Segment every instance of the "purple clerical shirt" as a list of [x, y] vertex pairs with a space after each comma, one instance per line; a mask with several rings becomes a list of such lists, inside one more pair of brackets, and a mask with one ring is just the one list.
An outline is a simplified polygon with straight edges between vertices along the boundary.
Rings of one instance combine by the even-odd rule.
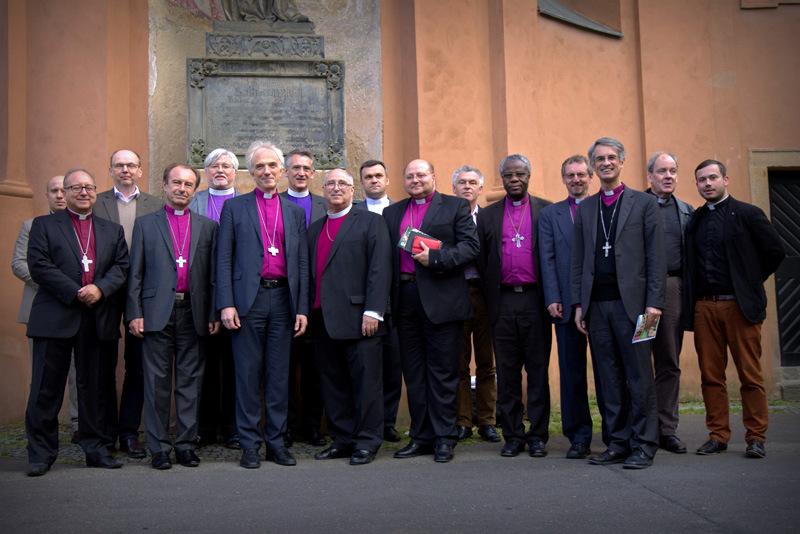
[[[504, 213], [501, 252], [501, 283], [514, 286], [533, 283], [537, 283], [533, 255], [533, 242], [529, 196], [526, 195], [521, 201], [513, 201], [506, 197], [504, 204]], [[516, 241], [517, 231], [522, 240]]]
[[[414, 228], [419, 230], [434, 194], [434, 193], [422, 199], [418, 199], [410, 198], [407, 209], [401, 221], [398, 239], [403, 237], [406, 227], [410, 225]], [[414, 262], [412, 255], [404, 250], [400, 250], [400, 269], [401, 273], [406, 273], [413, 274], [416, 272]]]
[[206, 216], [219, 224], [219, 220], [223, 204], [227, 200], [234, 197], [236, 193], [232, 192], [224, 195], [218, 195], [211, 192], [216, 190], [209, 189], [208, 202], [207, 200]]
[[601, 190], [601, 197], [603, 201], [606, 206], [611, 206], [619, 197], [625, 186], [623, 182], [622, 184], [610, 191]]
[[[81, 259], [81, 281], [84, 286], [93, 283], [96, 257], [95, 236], [93, 226], [91, 213], [86, 215], [81, 215], [69, 210], [68, 211], [82, 254]], [[85, 253], [86, 261], [84, 264], [83, 257]]]
[[287, 273], [285, 257], [285, 238], [280, 201], [277, 194], [270, 195], [257, 189], [256, 195], [263, 249], [263, 260], [261, 277], [267, 279], [287, 278]]
[[189, 292], [189, 274], [191, 239], [191, 222], [189, 214], [189, 210], [175, 210], [167, 205], [165, 208], [169, 224], [177, 270], [177, 279], [176, 292]]
[[294, 196], [292, 190], [289, 190], [287, 195], [289, 200], [300, 206], [300, 207], [304, 209], [306, 217], [306, 228], [310, 225], [312, 205], [312, 199], [311, 195], [307, 190], [304, 196]]
[[323, 226], [323, 228], [317, 243], [315, 273], [315, 292], [314, 309], [321, 309], [321, 280], [323, 271], [328, 259], [334, 240], [346, 217], [349, 211], [341, 216], [328, 216]]

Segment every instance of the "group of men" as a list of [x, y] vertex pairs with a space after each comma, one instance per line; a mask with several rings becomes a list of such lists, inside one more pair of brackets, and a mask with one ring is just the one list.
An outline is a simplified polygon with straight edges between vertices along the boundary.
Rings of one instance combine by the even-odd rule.
[[[566, 457], [639, 469], [650, 466], [658, 446], [677, 454], [687, 450], [676, 434], [682, 331], [694, 327], [710, 436], [698, 454], [723, 452], [730, 438], [725, 380], [728, 345], [741, 378], [748, 456], [763, 457], [768, 414], [760, 361], [760, 328], [767, 302], [762, 284], [785, 256], [780, 239], [759, 208], [731, 199], [724, 164], [708, 159], [696, 169], [697, 188], [706, 203], [698, 212], [676, 198], [677, 158], [659, 151], [648, 161], [648, 192], [634, 191], [620, 181], [626, 153], [620, 141], [601, 137], [585, 156], [568, 157], [561, 169], [568, 199], [553, 204], [528, 193], [532, 165], [524, 155], [508, 155], [498, 167], [506, 197], [482, 209], [476, 205], [484, 183], [480, 170], [467, 165], [453, 172], [453, 197], [437, 192], [433, 164], [417, 158], [404, 168], [405, 199], [393, 203], [387, 198], [388, 174], [384, 163], [370, 159], [359, 170], [366, 201], [354, 202], [355, 180], [344, 168], [325, 174], [322, 198], [308, 192], [316, 170], [310, 152], [283, 152], [269, 141], [254, 141], [244, 158], [256, 189], [241, 195], [233, 187], [238, 158], [226, 149], [213, 150], [204, 162], [209, 189], [198, 193], [199, 173], [186, 165], [171, 165], [163, 172], [164, 203], [137, 190], [141, 161], [133, 151], [116, 151], [110, 160], [114, 189], [97, 195], [94, 179], [86, 169], [70, 169], [62, 180], [66, 209], [32, 220], [26, 258], [32, 281], [39, 285], [28, 322], [33, 372], [27, 414], [29, 476], [46, 474], [58, 454], [58, 417], [72, 353], [75, 361], [79, 420], [77, 437], [89, 465], [114, 469], [123, 465], [111, 455], [117, 438], [130, 457], [146, 457], [137, 435], [144, 406], [146, 441], [154, 469], [170, 469], [173, 460], [190, 467], [200, 464], [194, 448], [221, 432], [226, 446], [242, 449], [241, 467], [259, 468], [263, 444], [266, 459], [285, 466], [297, 464], [289, 449], [296, 435], [319, 447], [329, 443], [320, 432], [323, 409], [331, 442], [315, 459], [349, 458], [350, 465], [370, 464], [384, 440], [401, 440], [394, 427], [404, 378], [411, 420], [409, 444], [394, 453], [396, 459], [431, 454], [436, 462], [450, 462], [457, 442], [471, 436], [474, 421], [483, 440], [504, 443], [501, 456], [546, 456], [550, 408], [548, 372], [553, 323], [558, 344], [563, 430], [571, 445]], [[587, 371], [587, 336], [592, 358], [605, 452], [592, 457]], [[126, 326], [125, 379], [118, 413], [114, 377], [122, 312]], [[632, 343], [637, 322], [659, 327], [654, 341]], [[411, 229], [432, 239], [401, 248]], [[178, 434], [169, 437], [170, 409], [174, 392]], [[473, 345], [476, 368], [474, 414], [470, 370]], [[593, 174], [600, 180], [600, 193], [588, 196]], [[285, 174], [290, 189], [278, 195], [278, 182]], [[523, 366], [526, 372], [527, 404], [523, 406]]]

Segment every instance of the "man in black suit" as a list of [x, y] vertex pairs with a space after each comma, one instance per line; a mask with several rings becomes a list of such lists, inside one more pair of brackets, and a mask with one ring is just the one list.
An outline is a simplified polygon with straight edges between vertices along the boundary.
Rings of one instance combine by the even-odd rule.
[[136, 219], [131, 249], [131, 266], [128, 279], [126, 314], [132, 334], [143, 339], [146, 428], [147, 444], [152, 456], [152, 466], [157, 469], [169, 469], [171, 465], [170, 454], [173, 448], [169, 433], [174, 366], [175, 372], [175, 400], [177, 420], [177, 434], [174, 445], [177, 462], [188, 467], [196, 467], [200, 461], [194, 451], [198, 429], [198, 406], [205, 363], [205, 347], [198, 338], [219, 333], [220, 326], [213, 304], [217, 225], [208, 218], [189, 212], [188, 207], [199, 180], [196, 170], [184, 165], [171, 165], [164, 170], [163, 181], [167, 203], [166, 208]]
[[686, 321], [682, 304], [685, 267], [685, 235], [694, 208], [678, 199], [674, 194], [678, 181], [678, 165], [676, 155], [661, 151], [652, 155], [648, 161], [647, 176], [650, 187], [647, 191], [657, 197], [663, 224], [667, 270], [665, 306], [662, 313], [656, 338], [652, 341], [653, 363], [655, 370], [655, 383], [658, 411], [659, 447], [677, 454], [684, 454], [687, 450], [676, 434], [679, 419], [680, 353], [683, 341], [683, 325]]
[[129, 260], [122, 227], [92, 214], [96, 198], [95, 180], [85, 169], [75, 168], [64, 174], [67, 210], [33, 219], [27, 254], [32, 280], [40, 286], [33, 303], [26, 335], [34, 339], [31, 389], [25, 419], [28, 442], [28, 476], [42, 476], [49, 470], [58, 453], [58, 413], [61, 407], [71, 356], [74, 351], [78, 387], [79, 413], [78, 437], [89, 467], [118, 468], [123, 464], [112, 457], [107, 447], [110, 440], [103, 414], [115, 409], [102, 394], [106, 386], [103, 381], [116, 360], [123, 296], [120, 291], [125, 285]]
[[[323, 407], [319, 374], [316, 365], [313, 340], [309, 334], [293, 340], [289, 376], [289, 387], [288, 430], [284, 438], [288, 447], [293, 441], [292, 433], [296, 433], [309, 443], [318, 446], [328, 444], [325, 438], [320, 432]], [[306, 227], [326, 214], [326, 204], [323, 198], [310, 192], [309, 187], [315, 176], [315, 166], [311, 153], [304, 150], [293, 150], [286, 155], [286, 165], [285, 172], [288, 182], [288, 189], [279, 196], [296, 204], [304, 209]], [[299, 402], [296, 390], [298, 370], [300, 391]]]
[[310, 299], [313, 309], [311, 322], [316, 340], [317, 360], [321, 381], [328, 431], [334, 440], [330, 447], [315, 455], [316, 460], [349, 457], [351, 466], [371, 463], [382, 443], [383, 423], [382, 378], [382, 359], [377, 357], [386, 331], [384, 315], [388, 308], [391, 279], [391, 245], [386, 225], [381, 217], [368, 211], [352, 209], [353, 179], [345, 169], [334, 169], [328, 173], [324, 181], [324, 194], [328, 208], [327, 216], [313, 223], [309, 229]]
[[394, 454], [395, 458], [406, 458], [433, 453], [436, 462], [449, 462], [453, 457], [453, 449], [457, 442], [456, 421], [458, 388], [463, 321], [472, 315], [471, 303], [463, 267], [477, 257], [478, 241], [467, 201], [435, 192], [435, 176], [433, 166], [425, 160], [418, 159], [410, 162], [404, 171], [404, 186], [410, 197], [385, 208], [384, 215], [393, 244], [399, 241], [408, 225], [441, 241], [441, 249], [431, 249], [422, 242], [420, 253], [412, 254], [393, 246], [392, 312], [396, 320], [411, 420], [411, 443]]
[[697, 450], [697, 454], [706, 455], [724, 452], [731, 435], [726, 370], [729, 350], [739, 375], [747, 457], [758, 458], [765, 457], [765, 434], [768, 426], [769, 416], [761, 364], [761, 325], [766, 316], [767, 298], [763, 282], [776, 271], [786, 254], [781, 238], [760, 208], [734, 199], [726, 192], [729, 181], [724, 163], [714, 160], [704, 160], [695, 170], [697, 188], [706, 203], [695, 212], [689, 224], [686, 241], [688, 269], [686, 284], [685, 303], [693, 322], [685, 326], [693, 330], [701, 376], [709, 439]]
[[[94, 214], [123, 226], [126, 243], [129, 251], [135, 218], [164, 208], [164, 202], [156, 197], [140, 191], [137, 184], [142, 175], [141, 159], [136, 152], [124, 149], [115, 151], [111, 156], [109, 172], [114, 184], [112, 189], [98, 194], [94, 210]], [[118, 436], [121, 449], [127, 452], [130, 458], [145, 458], [146, 452], [138, 440], [143, 408], [144, 394], [141, 340], [131, 334], [126, 329], [124, 344], [124, 355], [125, 373], [119, 405], [119, 414], [115, 410], [107, 422], [111, 428], [112, 448]], [[110, 390], [104, 394], [112, 398], [116, 406], [116, 368], [109, 378]]]
[[577, 329], [588, 336], [597, 367], [604, 399], [603, 417], [611, 441], [602, 455], [589, 457], [589, 463], [599, 465], [622, 463], [625, 468], [640, 469], [649, 467], [658, 447], [658, 423], [650, 341], [631, 343], [639, 315], [647, 313], [646, 328], [650, 328], [664, 308], [666, 269], [662, 223], [655, 196], [628, 188], [619, 179], [625, 160], [625, 149], [617, 139], [605, 137], [596, 141], [589, 150], [589, 159], [601, 184], [601, 191], [580, 203], [575, 216], [571, 266], [571, 297]]
[[[402, 391], [402, 372], [397, 331], [390, 315], [386, 325], [388, 332], [382, 339], [383, 373], [384, 436], [385, 441], [396, 442], [402, 440], [395, 427]], [[376, 160], [366, 160], [360, 167], [361, 184], [365, 194], [365, 202], [353, 203], [353, 209], [367, 210], [382, 216], [384, 208], [393, 204], [386, 192], [389, 182], [388, 173], [383, 162]]]
[[[240, 465], [245, 468], [260, 468], [258, 451], [263, 441], [266, 445], [266, 458], [280, 465], [290, 466], [297, 464], [283, 442], [287, 423], [289, 356], [292, 338], [305, 333], [308, 317], [308, 253], [304, 212], [301, 208], [277, 195], [277, 185], [283, 169], [283, 153], [268, 141], [259, 140], [250, 145], [246, 153], [246, 165], [256, 185], [254, 192], [225, 201], [221, 215], [218, 239], [216, 293], [216, 304], [225, 327], [231, 330], [236, 380], [236, 404], [238, 433], [243, 451]], [[262, 433], [260, 425], [263, 410], [266, 415]]]
[[[552, 331], [540, 281], [541, 273], [538, 244], [538, 229], [539, 213], [549, 202], [530, 195], [528, 189], [531, 172], [530, 162], [525, 156], [514, 154], [503, 158], [499, 171], [507, 197], [492, 204], [478, 214], [478, 234], [480, 245], [478, 263], [484, 285], [493, 335], [498, 378], [498, 398], [501, 425], [505, 442], [501, 455], [507, 457], [515, 457], [528, 446], [530, 457], [545, 457], [547, 452], [550, 400], [548, 373]], [[527, 416], [530, 422], [530, 428], [526, 433], [523, 422], [522, 379], [521, 373], [524, 365], [527, 376]]]

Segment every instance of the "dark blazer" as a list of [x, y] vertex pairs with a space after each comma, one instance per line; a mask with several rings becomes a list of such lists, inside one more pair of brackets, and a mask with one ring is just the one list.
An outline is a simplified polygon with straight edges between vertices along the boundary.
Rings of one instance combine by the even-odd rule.
[[[216, 310], [235, 305], [239, 316], [245, 316], [255, 300], [259, 287], [264, 253], [255, 193], [261, 191], [257, 189], [250, 193], [238, 196], [225, 202], [221, 215], [217, 246]], [[279, 196], [285, 237], [284, 255], [286, 263], [292, 315], [309, 315], [308, 294], [309, 270], [304, 209]]]
[[[159, 210], [137, 219], [134, 226], [130, 256], [131, 264], [128, 279], [126, 309], [125, 315], [127, 319], [144, 318], [144, 330], [148, 332], [161, 331], [167, 324], [173, 309], [177, 282], [177, 269], [173, 244], [166, 210]], [[214, 305], [214, 291], [216, 252], [217, 224], [205, 217], [190, 211], [191, 237], [189, 248], [189, 273], [190, 299], [194, 325], [199, 336], [209, 335], [208, 323], [218, 320]]]
[[[31, 227], [27, 255], [31, 277], [40, 287], [34, 299], [27, 329], [27, 337], [71, 338], [78, 332], [81, 320], [81, 310], [86, 306], [76, 298], [78, 290], [82, 287], [81, 274], [83, 269], [80, 260], [82, 256], [68, 212], [64, 211], [35, 218]], [[94, 283], [103, 293], [103, 297], [93, 307], [99, 339], [110, 341], [120, 339], [120, 322], [124, 304], [124, 287], [129, 266], [129, 258], [122, 227], [93, 214], [93, 235], [96, 251]]]
[[[753, 324], [765, 320], [767, 299], [763, 283], [771, 275], [775, 272], [786, 255], [784, 245], [779, 235], [760, 208], [729, 197], [728, 206], [727, 223], [723, 226], [726, 256], [737, 302], [745, 318]], [[709, 212], [708, 205], [703, 205], [694, 214], [689, 224], [686, 240], [688, 274], [684, 284], [684, 308], [689, 310], [689, 319], [684, 325], [685, 329], [692, 331], [695, 305], [694, 282], [694, 250], [698, 221]]]
[[[499, 314], [499, 305], [502, 275], [501, 271], [503, 219], [505, 215], [505, 197], [479, 211], [477, 219], [477, 230], [480, 246], [480, 251], [477, 262], [483, 283], [486, 297], [490, 323], [495, 324]], [[529, 195], [532, 237], [534, 241], [532, 248], [535, 272], [537, 276], [537, 280], [541, 278], [542, 269], [539, 256], [538, 225], [541, 209], [550, 204], [548, 201]], [[539, 299], [544, 308], [544, 297], [541, 284], [538, 283]], [[548, 318], [548, 314], [542, 314], [544, 319]]]
[[[209, 194], [208, 189], [196, 192], [192, 198], [189, 205], [189, 209], [194, 213], [208, 217], [207, 212]], [[234, 197], [241, 195], [238, 190], [234, 189]]]
[[[119, 224], [120, 220], [117, 202], [113, 189], [97, 194], [97, 199], [93, 209], [93, 214]], [[166, 203], [162, 200], [149, 194], [140, 191], [140, 194], [137, 199], [136, 210], [135, 216], [138, 217], [158, 210], [163, 208]]]
[[[472, 305], [467, 283], [464, 277], [463, 267], [476, 258], [479, 246], [475, 227], [467, 200], [435, 192], [419, 230], [442, 241], [442, 249], [430, 251], [430, 267], [425, 267], [414, 261], [421, 303], [428, 317], [435, 324], [463, 320], [473, 317]], [[392, 245], [393, 276], [392, 293], [392, 309], [395, 314], [400, 285], [400, 251], [396, 245], [400, 237], [400, 225], [410, 200], [406, 198], [384, 209], [383, 216], [387, 224]]]
[[[391, 244], [388, 231], [382, 217], [366, 210], [351, 209], [345, 218], [334, 240], [321, 277], [321, 307], [327, 332], [331, 339], [361, 339], [362, 316], [365, 310], [384, 314], [388, 311], [391, 282]], [[317, 247], [327, 216], [312, 223], [308, 230], [310, 283], [309, 290], [309, 302], [312, 307], [315, 299]], [[377, 336], [387, 333], [385, 322], [381, 322]]]
[[[666, 283], [666, 264], [662, 220], [655, 196], [631, 189], [626, 186], [620, 196], [617, 216], [618, 220], [613, 251], [615, 256], [618, 287], [625, 310], [630, 320], [635, 323], [646, 307], [663, 308], [665, 303]], [[602, 231], [599, 227], [600, 192], [580, 202], [576, 215], [573, 233], [571, 268], [571, 305], [581, 305], [585, 318], [588, 314], [594, 280], [596, 241], [602, 238]]]
[[538, 224], [540, 271], [538, 270], [541, 285], [543, 289], [545, 306], [561, 302], [563, 310], [562, 317], [552, 319], [553, 323], [562, 324], [571, 321], [570, 274], [570, 265], [572, 252], [573, 224], [569, 201], [564, 200], [545, 207], [540, 211]]
[[[327, 204], [323, 197], [309, 192], [312, 201], [310, 221], [309, 225], [319, 219], [325, 216], [327, 212]], [[288, 191], [284, 191], [278, 195], [288, 200], [289, 196]]]

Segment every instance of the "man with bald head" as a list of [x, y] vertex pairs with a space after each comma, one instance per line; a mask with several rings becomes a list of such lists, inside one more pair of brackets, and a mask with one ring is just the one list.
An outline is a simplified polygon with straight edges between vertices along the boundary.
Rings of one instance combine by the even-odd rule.
[[392, 311], [397, 325], [403, 372], [406, 384], [411, 422], [411, 443], [394, 454], [395, 458], [410, 458], [425, 454], [434, 454], [434, 460], [442, 463], [451, 461], [457, 440], [456, 419], [463, 322], [472, 316], [472, 304], [463, 268], [478, 255], [478, 240], [468, 201], [436, 192], [433, 164], [417, 158], [405, 166], [404, 185], [409, 197], [385, 208], [383, 214], [388, 226], [391, 241], [397, 244], [408, 226], [421, 231], [440, 241], [440, 248], [432, 249], [422, 243], [419, 252], [413, 254], [392, 246], [393, 262]]
[[[139, 155], [131, 150], [123, 149], [115, 151], [111, 156], [109, 172], [114, 184], [112, 189], [98, 194], [95, 211], [98, 216], [122, 225], [129, 251], [135, 218], [161, 209], [165, 206], [163, 201], [139, 190], [137, 183], [142, 178], [142, 167]], [[121, 449], [127, 452], [130, 458], [145, 458], [146, 452], [138, 440], [144, 400], [144, 391], [141, 341], [126, 329], [124, 357], [125, 365], [125, 375], [123, 383], [118, 416], [115, 412], [106, 423], [112, 427], [112, 448], [118, 435]], [[116, 372], [110, 376], [113, 389], [106, 393], [110, 396], [116, 397]]]
[[75, 168], [65, 173], [66, 210], [36, 218], [32, 223], [28, 248], [28, 261], [32, 280], [40, 286], [33, 303], [27, 333], [33, 340], [33, 360], [31, 390], [25, 419], [28, 442], [28, 476], [41, 476], [49, 470], [58, 453], [58, 412], [61, 407], [71, 354], [74, 350], [78, 386], [79, 410], [79, 441], [86, 454], [86, 462], [89, 467], [118, 468], [123, 464], [112, 457], [107, 445], [110, 440], [102, 415], [113, 408], [103, 394], [105, 387], [103, 381], [116, 358], [122, 309], [119, 291], [124, 287], [129, 263], [122, 226], [92, 215], [96, 199], [95, 179], [85, 169]]

